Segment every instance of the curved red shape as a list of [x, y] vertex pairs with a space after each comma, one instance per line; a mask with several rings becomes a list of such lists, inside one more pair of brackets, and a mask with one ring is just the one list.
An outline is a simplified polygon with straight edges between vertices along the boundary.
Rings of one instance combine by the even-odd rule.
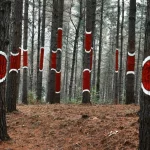
[[83, 70], [83, 92], [85, 90], [89, 90], [90, 92], [90, 71], [89, 70], [85, 70], [84, 72]]
[[119, 52], [117, 48], [116, 51], [116, 62], [115, 71], [118, 71], [118, 60]]
[[19, 60], [19, 54], [20, 53], [16, 54], [11, 53], [10, 58], [10, 71], [18, 71], [19, 63], [18, 64]]
[[40, 59], [39, 68], [42, 72], [43, 68], [44, 56], [44, 48], [41, 48], [40, 53]]
[[142, 69], [142, 83], [144, 87], [147, 91], [150, 91], [150, 60], [148, 61], [144, 64], [144, 65]]
[[5, 56], [1, 54], [0, 55], [0, 83], [4, 81], [6, 77], [7, 67], [7, 60]]
[[128, 54], [127, 59], [127, 71], [134, 71], [135, 61], [135, 55], [133, 56], [129, 56]]

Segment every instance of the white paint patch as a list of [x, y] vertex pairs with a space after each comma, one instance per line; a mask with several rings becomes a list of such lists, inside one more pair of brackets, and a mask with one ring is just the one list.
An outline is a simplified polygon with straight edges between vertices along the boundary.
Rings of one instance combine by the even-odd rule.
[[135, 52], [133, 53], [128, 52], [128, 56], [135, 56]]
[[143, 91], [145, 94], [150, 96], [150, 91], [146, 90], [141, 82], [141, 87]]
[[87, 92], [91, 93], [90, 92], [90, 90], [86, 89], [82, 91], [82, 93]]

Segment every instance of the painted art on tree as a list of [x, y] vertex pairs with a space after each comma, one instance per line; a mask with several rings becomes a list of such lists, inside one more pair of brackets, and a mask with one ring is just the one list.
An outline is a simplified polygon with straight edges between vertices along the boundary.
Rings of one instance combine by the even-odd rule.
[[41, 47], [40, 52], [40, 60], [39, 67], [39, 71], [43, 71], [43, 67], [44, 59], [44, 47]]
[[116, 59], [115, 63], [116, 61], [115, 69], [115, 73], [118, 73], [118, 61], [119, 51], [120, 50], [116, 49]]
[[135, 74], [134, 70], [135, 62], [135, 53], [129, 53], [128, 51], [127, 64], [127, 75], [130, 74]]
[[28, 50], [23, 50], [23, 68], [28, 68]]
[[7, 56], [4, 52], [0, 51], [0, 65], [1, 63], [0, 68], [0, 83], [4, 82], [6, 78], [7, 70]]
[[19, 59], [19, 52], [17, 53], [12, 53], [11, 51], [10, 56], [10, 68], [9, 72], [10, 74], [13, 70], [14, 71], [18, 73], [18, 71], [19, 63], [18, 65]]

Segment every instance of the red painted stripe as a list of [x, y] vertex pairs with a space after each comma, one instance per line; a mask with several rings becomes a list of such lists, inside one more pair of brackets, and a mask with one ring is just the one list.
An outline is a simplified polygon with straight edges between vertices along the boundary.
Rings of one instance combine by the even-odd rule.
[[116, 48], [116, 62], [115, 71], [118, 71], [118, 60], [119, 52]]
[[16, 56], [10, 55], [10, 70], [11, 70], [13, 69], [18, 70], [18, 60], [19, 62], [18, 58], [19, 60], [19, 55]]
[[57, 73], [59, 72], [56, 72], [56, 81], [55, 88], [55, 92], [60, 92], [61, 80], [61, 72]]
[[52, 52], [51, 55], [51, 67], [52, 69], [56, 69], [56, 61], [57, 53]]
[[135, 55], [133, 56], [129, 56], [128, 54], [127, 59], [127, 71], [134, 71], [135, 61]]
[[90, 90], [90, 74], [89, 70], [85, 70], [84, 72], [83, 70], [83, 90]]
[[0, 79], [2, 79], [6, 77], [7, 67], [7, 61], [6, 57], [1, 54], [0, 55]]
[[57, 37], [57, 48], [62, 49], [62, 29], [58, 29], [57, 34], [58, 34]]
[[144, 64], [144, 65], [142, 69], [142, 81], [143, 85], [146, 90], [150, 91], [150, 60], [148, 61]]
[[41, 48], [40, 53], [40, 58], [39, 69], [42, 70], [43, 70], [43, 66], [44, 58], [44, 48]]
[[91, 50], [92, 38], [92, 34], [91, 33], [87, 34], [86, 32], [85, 37], [85, 49], [86, 51], [90, 51]]
[[24, 49], [23, 54], [23, 67], [28, 67], [28, 51], [25, 51]]

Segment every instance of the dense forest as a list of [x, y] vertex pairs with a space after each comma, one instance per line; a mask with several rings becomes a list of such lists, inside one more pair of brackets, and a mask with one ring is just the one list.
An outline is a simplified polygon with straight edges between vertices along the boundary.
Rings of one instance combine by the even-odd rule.
[[[0, 141], [9, 141], [12, 137], [7, 130], [7, 123], [12, 118], [7, 115], [13, 115], [15, 111], [16, 114], [29, 109], [34, 104], [33, 111], [38, 106], [44, 109], [49, 108], [55, 111], [54, 107], [66, 108], [74, 106], [80, 112], [80, 104], [83, 104], [83, 110], [87, 106], [89, 110], [91, 109], [98, 113], [104, 110], [112, 113], [111, 105], [115, 110], [115, 114], [117, 110], [123, 113], [123, 109], [127, 109], [131, 107], [139, 120], [135, 120], [138, 125], [138, 138], [139, 143], [137, 147], [141, 150], [150, 150], [150, 130], [149, 126], [150, 122], [150, 57], [150, 0], [57, 0], [0, 0]], [[90, 118], [89, 114], [82, 114], [81, 119]], [[113, 132], [113, 135], [118, 134], [118, 129], [116, 133]], [[98, 112], [96, 106], [100, 107]], [[100, 146], [96, 148], [105, 149]], [[110, 105], [110, 112], [108, 108]]]

